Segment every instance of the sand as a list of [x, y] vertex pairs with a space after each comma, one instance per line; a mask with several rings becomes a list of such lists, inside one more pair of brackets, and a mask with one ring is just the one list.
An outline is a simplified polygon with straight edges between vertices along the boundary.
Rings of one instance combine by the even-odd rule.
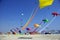
[[43, 34], [31, 35], [23, 35], [17, 34], [19, 35], [8, 35], [2, 34], [4, 35], [0, 35], [0, 40], [60, 40], [60, 34], [49, 34], [45, 35], [45, 33], [43, 36]]

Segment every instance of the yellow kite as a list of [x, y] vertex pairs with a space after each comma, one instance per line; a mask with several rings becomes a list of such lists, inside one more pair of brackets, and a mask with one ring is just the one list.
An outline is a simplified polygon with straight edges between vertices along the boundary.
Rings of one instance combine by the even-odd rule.
[[47, 6], [53, 5], [52, 4], [54, 0], [39, 0], [39, 6], [41, 9]]

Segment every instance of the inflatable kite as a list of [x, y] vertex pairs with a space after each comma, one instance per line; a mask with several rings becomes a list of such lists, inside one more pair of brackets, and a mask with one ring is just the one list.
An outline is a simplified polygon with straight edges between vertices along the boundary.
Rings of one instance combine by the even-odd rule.
[[39, 5], [41, 9], [47, 6], [48, 6], [52, 5], [54, 0], [39, 0]]

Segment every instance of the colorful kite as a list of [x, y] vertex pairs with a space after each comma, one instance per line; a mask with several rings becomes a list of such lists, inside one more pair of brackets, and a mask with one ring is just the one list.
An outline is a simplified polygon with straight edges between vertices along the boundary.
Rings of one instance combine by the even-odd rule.
[[39, 0], [39, 5], [41, 9], [47, 6], [48, 6], [52, 5], [54, 0]]
[[55, 16], [60, 16], [60, 14], [56, 12], [53, 12], [52, 15]]
[[44, 23], [48, 22], [48, 19], [44, 19], [42, 20]]

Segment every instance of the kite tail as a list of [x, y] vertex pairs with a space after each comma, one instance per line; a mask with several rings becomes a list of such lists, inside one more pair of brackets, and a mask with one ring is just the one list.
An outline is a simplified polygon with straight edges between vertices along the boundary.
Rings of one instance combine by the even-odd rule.
[[60, 17], [60, 14], [59, 15]]
[[32, 15], [26, 23], [22, 28], [23, 31], [30, 23], [36, 14], [37, 11], [39, 7], [38, 5], [37, 8], [34, 10]]
[[39, 30], [40, 33], [47, 27], [55, 20], [56, 16], [50, 21], [50, 23], [46, 25], [43, 29]]
[[43, 22], [42, 21], [38, 24], [41, 25]]

